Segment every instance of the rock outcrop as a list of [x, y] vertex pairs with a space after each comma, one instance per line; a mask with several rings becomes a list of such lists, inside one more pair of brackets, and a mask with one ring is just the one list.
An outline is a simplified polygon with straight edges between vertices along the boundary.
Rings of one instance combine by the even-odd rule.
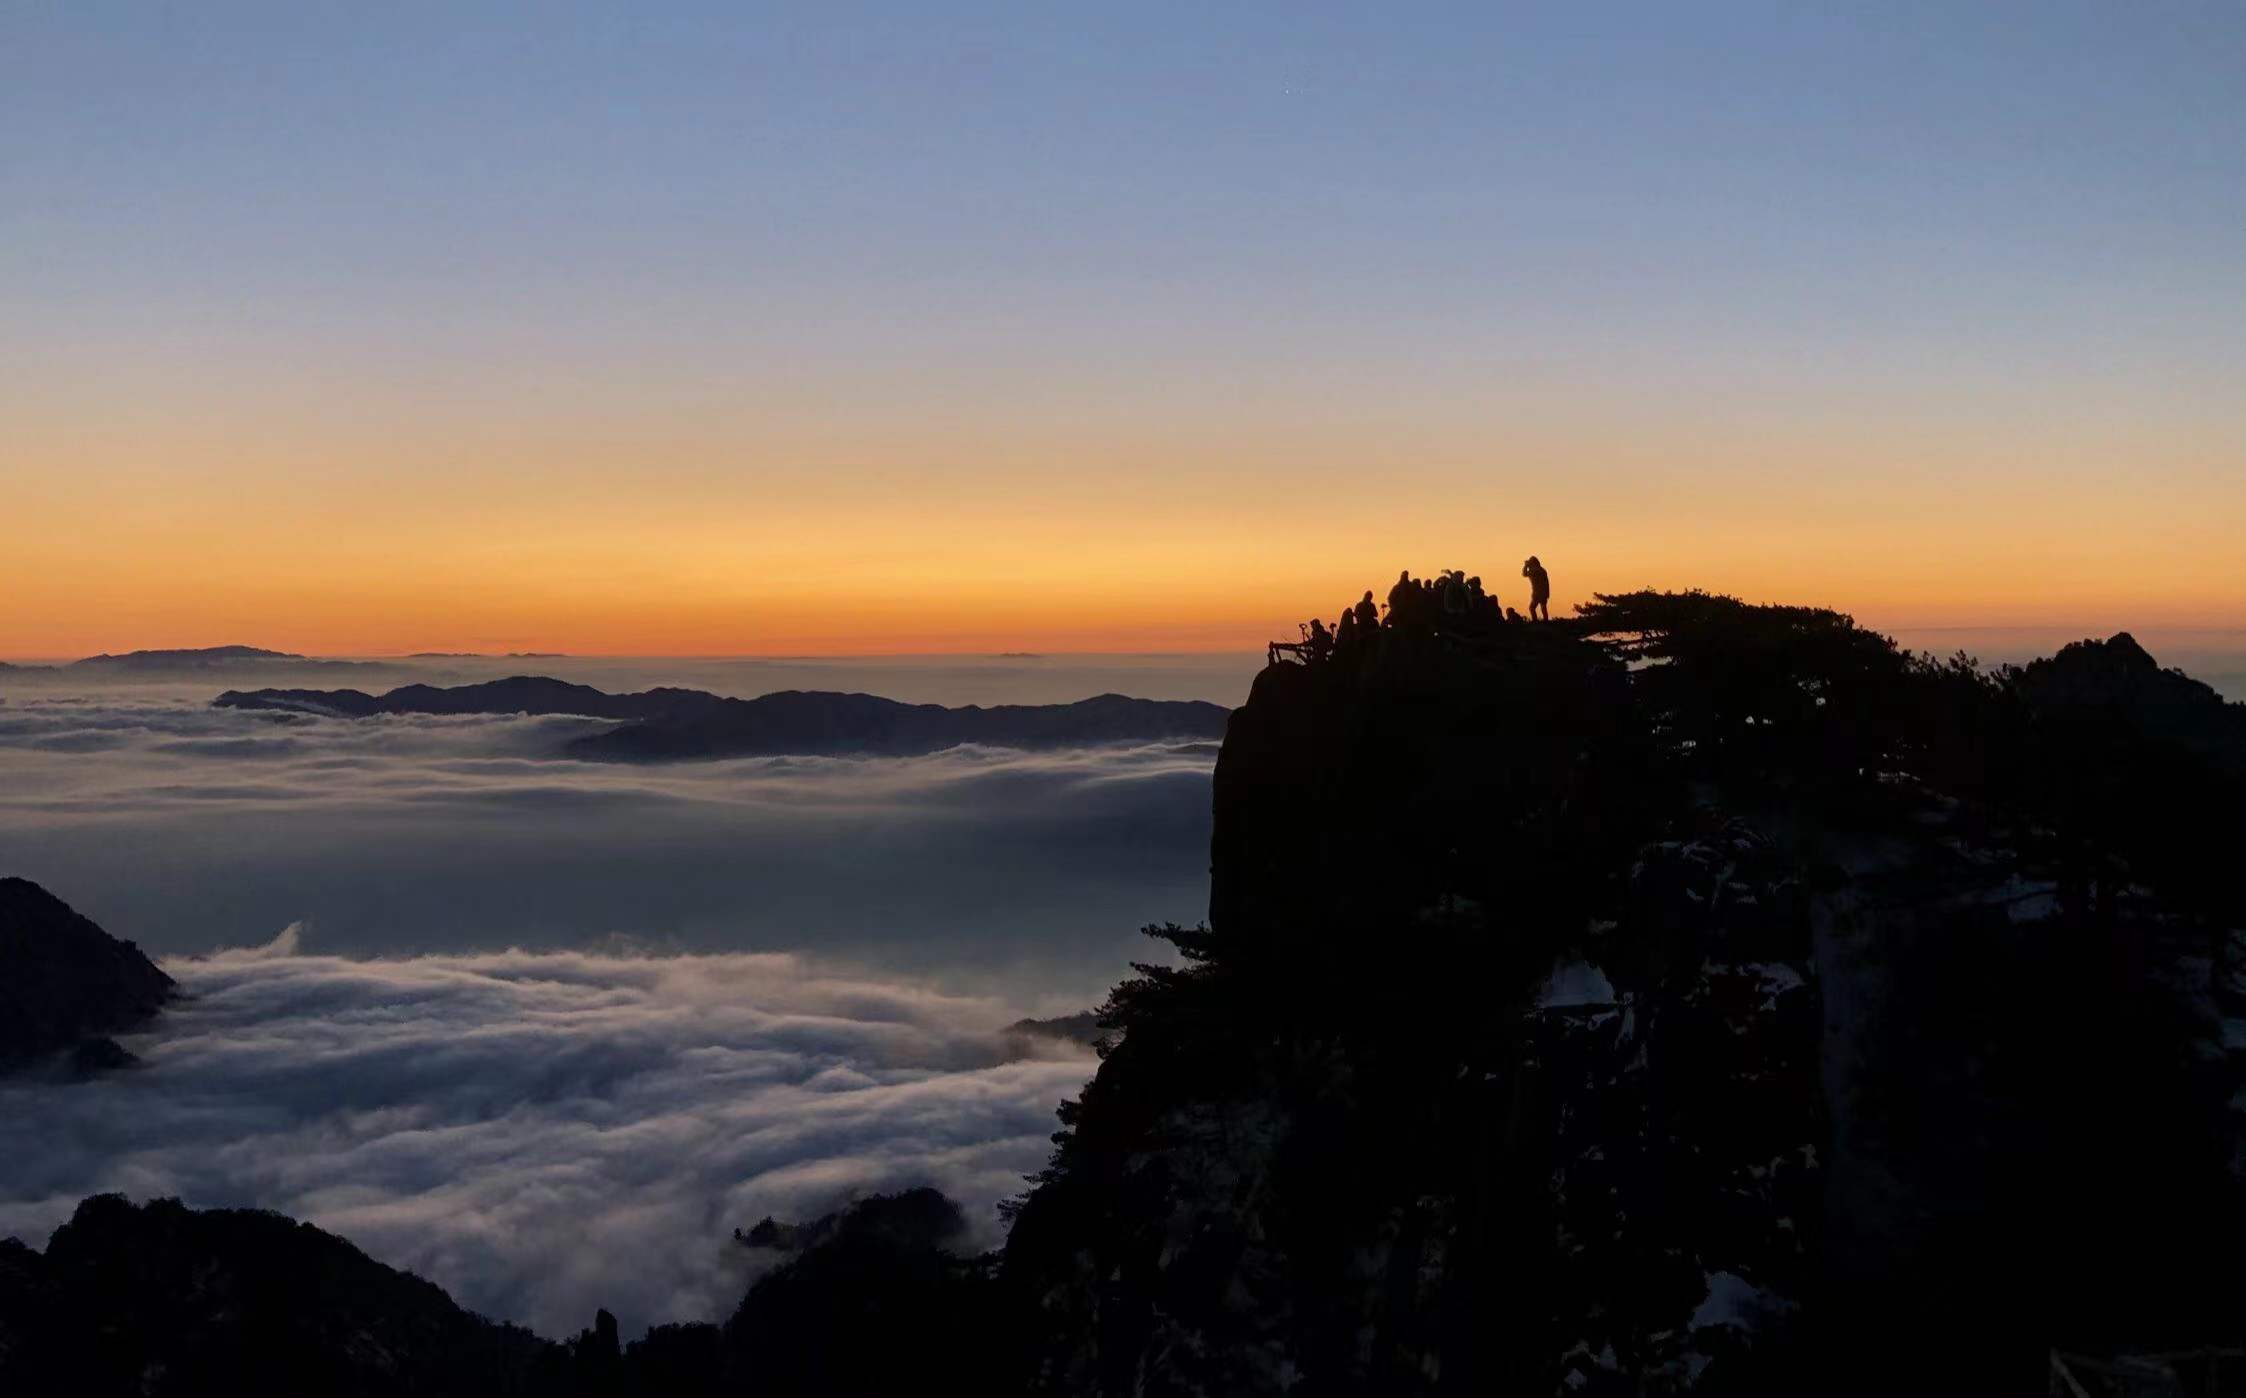
[[106, 1036], [142, 1027], [173, 993], [174, 983], [131, 943], [114, 937], [33, 882], [19, 878], [0, 878], [0, 1071], [70, 1052], [81, 1072], [128, 1064], [130, 1055]]
[[1232, 722], [1218, 770], [1209, 926], [1157, 929], [1186, 960], [1119, 987], [1102, 1020], [1117, 1036], [1014, 1224], [1002, 1279], [1028, 1314], [1030, 1386], [1070, 1394], [2038, 1390], [2053, 1348], [2109, 1353], [2228, 1342], [2246, 1296], [2234, 1260], [2246, 1240], [2246, 938], [2219, 851], [2246, 837], [2237, 706], [2154, 664], [2123, 637], [2015, 673], [1909, 656], [1838, 614], [1691, 594], [1629, 594], [1547, 627], [1447, 618], [1367, 629], [1268, 668]]
[[1272, 665], [1233, 720], [1219, 765], [1209, 927], [1168, 932], [1190, 963], [1119, 989], [1108, 1019], [1125, 1033], [1064, 1121], [1070, 1131], [1018, 1216], [1005, 1258], [1008, 1286], [1038, 1312], [1030, 1381], [1053, 1393], [1458, 1392], [1672, 1387], [1751, 1380], [1785, 1344], [1809, 1283], [1824, 1143], [1812, 942], [1796, 864], [1747, 825], [1694, 804], [1617, 655], [1572, 627], [1499, 626], [1471, 634], [1389, 629], [1324, 663]]

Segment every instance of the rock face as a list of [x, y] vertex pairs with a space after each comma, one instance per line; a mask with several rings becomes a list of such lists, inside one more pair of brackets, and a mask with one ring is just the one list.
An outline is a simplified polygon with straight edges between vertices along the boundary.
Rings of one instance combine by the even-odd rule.
[[22, 1065], [53, 1054], [74, 1050], [83, 1069], [117, 1065], [125, 1051], [102, 1036], [137, 1028], [155, 1015], [172, 992], [175, 984], [131, 943], [113, 937], [38, 885], [20, 878], [0, 878], [0, 1069]]
[[2236, 706], [2153, 664], [2122, 637], [2013, 673], [1911, 657], [1837, 614], [1682, 593], [1605, 598], [1580, 625], [1391, 624], [1262, 675], [1232, 721], [1218, 769], [1209, 927], [1156, 929], [1186, 960], [1118, 988], [1101, 1021], [1118, 1035], [1013, 1227], [1002, 1280], [1030, 1321], [1028, 1380], [1039, 1392], [1103, 1394], [2035, 1390], [2051, 1349], [2181, 1349], [2231, 1340], [2246, 1298], [2234, 1260], [2246, 1243], [2246, 909], [2213, 853], [2246, 837]]
[[1054, 1164], [1021, 1209], [1006, 1255], [1006, 1281], [1041, 1311], [1031, 1376], [1051, 1393], [1482, 1392], [1493, 1388], [1627, 1390], [1752, 1381], [1785, 1338], [1809, 1282], [1822, 1183], [1817, 1001], [1809, 922], [1796, 863], [1745, 824], [1693, 805], [1615, 654], [1567, 627], [1500, 626], [1472, 634], [1385, 630], [1348, 657], [1267, 669], [1232, 723], [1217, 773], [1210, 927], [1171, 935], [1192, 964], [1119, 989], [1109, 1017], [1127, 1030], [1078, 1104]]
[[2149, 737], [2189, 747], [2215, 760], [2235, 763], [2246, 748], [2246, 704], [2226, 702], [2211, 687], [2176, 670], [2165, 669], [2125, 631], [2103, 642], [2088, 640], [2070, 643], [2053, 656], [2032, 662], [2020, 671], [2018, 683], [2023, 694], [2049, 719], [2077, 724], [2092, 720], [2112, 721]]
[[414, 684], [375, 697], [356, 690], [286, 690], [226, 691], [215, 700], [217, 706], [361, 718], [382, 714], [564, 714], [623, 720], [625, 726], [568, 743], [567, 755], [595, 760], [656, 761], [763, 755], [849, 753], [911, 756], [969, 743], [1016, 747], [1217, 737], [1224, 731], [1227, 710], [1211, 703], [1143, 700], [1108, 694], [1069, 704], [948, 708], [930, 704], [908, 704], [864, 694], [788, 691], [745, 700], [671, 687], [620, 695], [544, 677], [519, 677], [446, 689]]

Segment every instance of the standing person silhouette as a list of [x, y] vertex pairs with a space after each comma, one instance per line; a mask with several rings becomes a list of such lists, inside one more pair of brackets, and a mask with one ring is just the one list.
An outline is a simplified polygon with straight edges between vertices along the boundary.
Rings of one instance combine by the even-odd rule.
[[1410, 577], [1408, 569], [1402, 571], [1397, 582], [1391, 589], [1388, 596], [1388, 623], [1392, 626], [1402, 626], [1417, 610], [1416, 603], [1418, 595], [1417, 586]]
[[1548, 602], [1550, 591], [1550, 584], [1547, 572], [1537, 557], [1532, 555], [1524, 563], [1521, 575], [1530, 581], [1531, 595], [1529, 613], [1532, 619], [1549, 620]]

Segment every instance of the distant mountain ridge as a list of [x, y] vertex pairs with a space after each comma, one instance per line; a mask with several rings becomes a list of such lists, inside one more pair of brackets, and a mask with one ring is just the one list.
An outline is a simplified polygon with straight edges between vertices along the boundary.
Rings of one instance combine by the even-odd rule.
[[144, 649], [120, 653], [102, 653], [57, 665], [29, 665], [0, 663], [0, 671], [53, 674], [82, 671], [131, 675], [185, 673], [266, 666], [325, 670], [365, 670], [385, 668], [378, 662], [324, 659], [248, 645], [231, 644], [211, 647]]
[[73, 666], [94, 666], [109, 665], [170, 667], [183, 665], [224, 664], [257, 660], [303, 661], [309, 658], [301, 654], [239, 644], [199, 648], [145, 649], [118, 654], [102, 653], [73, 662]]
[[786, 690], [747, 700], [673, 687], [618, 695], [549, 677], [520, 676], [455, 687], [410, 684], [377, 696], [357, 690], [268, 689], [224, 692], [213, 703], [219, 707], [363, 718], [386, 714], [491, 714], [576, 715], [621, 721], [625, 727], [573, 740], [563, 750], [570, 756], [603, 761], [668, 761], [742, 756], [857, 753], [894, 756], [923, 754], [965, 744], [1029, 747], [1167, 739], [1221, 738], [1230, 710], [1210, 702], [1146, 700], [1108, 693], [1068, 704], [950, 707], [908, 703], [861, 693]]

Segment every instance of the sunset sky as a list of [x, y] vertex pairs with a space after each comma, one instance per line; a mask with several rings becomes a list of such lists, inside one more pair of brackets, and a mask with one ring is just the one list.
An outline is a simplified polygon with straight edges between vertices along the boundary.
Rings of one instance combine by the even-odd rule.
[[0, 657], [242, 642], [339, 655], [446, 649], [715, 654], [1243, 648], [1411, 569], [1465, 566], [1520, 605], [1522, 556], [1544, 557], [1562, 609], [1594, 589], [1685, 585], [1843, 608], [1876, 625], [2246, 626], [2246, 8], [2233, 3], [1405, 5], [108, 4], [0, 5]]

